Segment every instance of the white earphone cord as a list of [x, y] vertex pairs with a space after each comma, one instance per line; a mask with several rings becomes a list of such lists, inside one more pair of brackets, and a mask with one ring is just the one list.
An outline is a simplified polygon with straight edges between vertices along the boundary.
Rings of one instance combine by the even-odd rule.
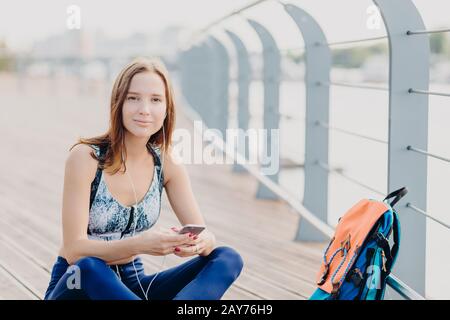
[[[134, 259], [133, 258], [132, 264], [135, 272], [136, 278], [143, 293], [146, 300], [150, 300], [148, 298], [148, 293], [151, 286], [153, 282], [163, 268], [165, 261], [166, 256], [164, 255], [163, 257], [163, 261], [160, 269], [152, 279], [149, 284], [147, 289], [145, 292], [141, 283], [134, 263]], [[135, 199], [135, 203], [134, 208], [136, 212], [135, 216], [135, 220], [133, 232], [133, 237], [135, 234], [138, 218], [137, 205], [138, 203], [137, 196], [134, 184], [132, 179], [130, 175], [126, 169], [126, 172], [129, 179], [133, 189]], [[161, 183], [161, 176], [163, 168], [164, 151], [161, 154], [161, 166], [158, 179], [159, 183]], [[163, 134], [163, 146], [165, 142], [165, 138], [164, 125], [162, 126]]]

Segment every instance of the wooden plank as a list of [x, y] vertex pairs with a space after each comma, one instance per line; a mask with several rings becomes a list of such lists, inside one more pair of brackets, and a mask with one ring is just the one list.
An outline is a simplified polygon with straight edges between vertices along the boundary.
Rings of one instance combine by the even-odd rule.
[[[295, 292], [286, 290], [273, 281], [267, 281], [267, 279], [255, 276], [255, 274], [246, 271], [246, 265], [240, 275], [233, 285], [245, 291], [250, 292], [261, 299], [302, 299], [305, 297]], [[168, 255], [166, 259], [166, 265], [165, 269], [178, 265], [182, 261], [186, 261], [186, 259], [181, 259], [175, 256]], [[144, 257], [143, 260], [148, 261], [150, 260], [150, 257]], [[154, 265], [159, 269], [161, 265], [158, 265], [153, 262]], [[267, 295], [266, 292], [271, 292]]]
[[[35, 230], [31, 229], [27, 226], [20, 224], [20, 227], [15, 226], [9, 222], [4, 214], [2, 217], [4, 222], [3, 226], [4, 228], [3, 232], [7, 231], [3, 236], [3, 240], [10, 244], [11, 238], [15, 238], [26, 232], [28, 236], [20, 238], [21, 249], [19, 245], [15, 245], [15, 249], [22, 253], [26, 252], [25, 256], [30, 259], [29, 263], [35, 263], [47, 271], [50, 272], [51, 267], [55, 260], [53, 254], [58, 247], [55, 243], [49, 243], [48, 240], [43, 239]], [[224, 298], [225, 299], [254, 299], [258, 297], [243, 290], [231, 287]], [[159, 270], [159, 266], [147, 259], [143, 259], [145, 269], [151, 273], [155, 273]], [[40, 251], [39, 258], [33, 257], [31, 253], [23, 247], [27, 247], [35, 253]], [[6, 234], [10, 239], [5, 238]]]
[[[267, 277], [274, 278], [281, 277], [276, 274], [278, 273], [286, 273], [286, 271], [279, 267], [275, 255], [271, 254], [267, 255], [268, 260], [264, 260], [258, 255], [251, 255], [241, 249], [238, 250], [244, 255], [244, 260], [247, 266], [252, 266], [250, 267], [254, 269], [259, 271], [256, 274], [263, 272]], [[290, 273], [290, 278], [283, 274], [280, 275], [284, 279], [285, 285], [290, 284], [298, 288], [294, 290], [303, 291], [303, 288], [309, 292], [312, 287], [309, 283], [310, 281], [304, 279], [300, 282], [296, 279], [294, 277], [299, 275]], [[31, 218], [24, 222], [28, 223], [32, 222], [35, 218]], [[57, 226], [55, 224], [52, 229], [54, 229], [52, 233], [56, 233]], [[44, 233], [49, 234], [48, 228]], [[49, 227], [49, 223], [47, 222], [45, 227]], [[8, 219], [4, 217], [5, 221], [8, 221]], [[15, 214], [17, 219], [17, 211]], [[29, 233], [31, 231], [26, 231]]]
[[[277, 264], [272, 262], [268, 264], [267, 261], [260, 260], [255, 262], [259, 258], [244, 255], [244, 259], [248, 268], [249, 265], [255, 272], [253, 273], [254, 277], [258, 277], [261, 274], [260, 278], [275, 279], [273, 283], [274, 284], [287, 289], [289, 284], [293, 287], [292, 292], [297, 292], [304, 297], [310, 293], [313, 289], [313, 285], [304, 286], [309, 282], [298, 282], [293, 276], [297, 275], [290, 275], [286, 273], [286, 270], [281, 269]], [[53, 224], [53, 233], [49, 230], [40, 230], [42, 234], [56, 234], [57, 225]], [[34, 216], [33, 218], [27, 220], [28, 223], [33, 220], [37, 220]], [[47, 222], [48, 223], [42, 224], [48, 228], [51, 225]], [[280, 278], [283, 278], [281, 285], [276, 282], [280, 282]], [[15, 214], [17, 220], [17, 211]], [[37, 221], [42, 223], [42, 220]], [[54, 239], [56, 242], [56, 237]], [[241, 249], [237, 251], [242, 251]], [[22, 225], [22, 222], [19, 223]], [[33, 227], [35, 229], [37, 228]]]
[[19, 281], [6, 269], [0, 264], [0, 300], [38, 300], [38, 297], [29, 290]]
[[33, 233], [33, 231], [23, 226], [17, 226], [13, 224], [4, 216], [2, 216], [3, 226], [0, 237], [14, 249], [28, 259], [30, 263], [33, 263], [41, 268], [49, 274], [50, 274], [54, 263], [56, 260], [58, 247], [55, 244], [51, 243], [50, 244], [37, 233]]
[[[255, 290], [248, 287], [249, 284], [257, 287], [257, 288], [261, 287], [261, 282], [267, 281], [263, 279], [265, 278], [257, 277], [259, 276], [253, 272], [253, 276], [246, 280], [247, 287], [244, 287], [244, 290], [250, 291]], [[160, 265], [157, 263], [149, 263], [151, 259], [144, 258], [146, 268], [151, 267], [153, 273], [160, 269]], [[33, 252], [39, 252], [40, 250], [37, 244], [41, 243], [42, 239], [29, 239], [32, 240], [37, 240], [30, 243], [25, 243], [28, 245], [32, 245], [34, 242]], [[292, 298], [294, 297], [299, 298], [305, 297], [301, 295], [298, 297], [296, 295], [296, 293], [291, 292], [294, 296], [284, 293], [276, 297], [285, 299], [289, 297]], [[18, 234], [18, 231], [13, 229], [15, 228], [7, 221], [7, 225], [11, 236], [14, 236]], [[169, 260], [170, 266], [176, 265], [184, 259], [172, 259], [172, 264], [169, 256], [168, 262]], [[50, 268], [50, 264], [54, 261], [52, 254], [51, 259], [47, 259], [48, 264], [47, 267]], [[268, 281], [274, 286], [279, 287], [279, 284], [273, 281]], [[280, 292], [281, 288], [275, 289], [272, 288], [272, 291], [275, 290], [275, 293], [278, 289]], [[154, 257], [156, 261], [162, 257]], [[56, 250], [56, 245], [51, 248]], [[40, 262], [39, 265], [44, 265], [44, 263]], [[239, 286], [239, 282], [235, 283]], [[282, 290], [286, 290], [285, 286]], [[47, 254], [48, 256], [50, 251], [48, 251]], [[246, 297], [247, 299], [253, 297]], [[29, 229], [27, 232], [30, 233]], [[243, 271], [244, 276], [245, 278], [245, 274]], [[238, 278], [238, 282], [239, 280], [241, 278]]]
[[31, 263], [7, 243], [2, 243], [2, 249], [0, 252], [0, 262], [1, 268], [11, 275], [14, 278], [25, 288], [31, 293], [39, 299], [43, 299], [46, 290], [49, 282], [49, 276], [44, 270]]
[[260, 297], [251, 292], [248, 291], [243, 288], [240, 287], [235, 285], [232, 285], [225, 293], [222, 297], [222, 300], [258, 300], [261, 298]]

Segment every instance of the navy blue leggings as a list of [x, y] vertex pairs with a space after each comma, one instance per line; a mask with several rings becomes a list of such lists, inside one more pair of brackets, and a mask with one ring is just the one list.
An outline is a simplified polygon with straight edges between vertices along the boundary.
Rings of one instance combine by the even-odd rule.
[[[223, 246], [215, 248], [208, 256], [197, 256], [177, 266], [160, 272], [151, 285], [148, 295], [149, 300], [219, 300], [239, 275], [243, 267], [243, 261], [240, 255], [233, 248]], [[68, 270], [69, 265], [64, 258], [59, 257], [52, 270], [51, 279], [45, 295], [45, 300], [71, 299], [138, 300], [145, 299], [144, 295], [136, 278], [136, 274], [132, 263], [117, 265], [108, 265], [101, 259], [94, 257], [86, 257], [79, 260]], [[142, 260], [138, 257], [135, 261], [136, 272], [145, 291], [156, 274], [150, 275], [145, 275]], [[76, 273], [80, 274], [78, 283], [74, 278]]]

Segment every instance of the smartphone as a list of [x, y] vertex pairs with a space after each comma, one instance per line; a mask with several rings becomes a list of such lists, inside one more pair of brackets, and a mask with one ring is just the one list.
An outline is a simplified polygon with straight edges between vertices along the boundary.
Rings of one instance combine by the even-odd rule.
[[190, 224], [186, 224], [188, 225], [184, 225], [180, 231], [177, 233], [181, 234], [190, 233], [197, 235], [201, 233], [206, 227], [207, 226], [202, 225]]

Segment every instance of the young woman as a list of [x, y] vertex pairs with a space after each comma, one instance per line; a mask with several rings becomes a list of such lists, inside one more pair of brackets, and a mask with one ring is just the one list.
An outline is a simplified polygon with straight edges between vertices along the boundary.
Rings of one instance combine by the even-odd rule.
[[[114, 84], [111, 99], [109, 131], [101, 136], [88, 139], [80, 139], [72, 148], [66, 161], [62, 209], [63, 243], [53, 268], [45, 299], [186, 299], [219, 299], [236, 279], [242, 270], [243, 262], [239, 254], [230, 247], [215, 247], [215, 237], [207, 228], [197, 236], [191, 234], [179, 234], [177, 228], [156, 230], [152, 227], [159, 218], [162, 192], [164, 187], [170, 203], [181, 225], [190, 224], [206, 224], [195, 200], [185, 168], [171, 156], [170, 143], [175, 120], [175, 109], [172, 87], [166, 70], [161, 61], [140, 58], [132, 62], [121, 71]], [[181, 257], [194, 257], [173, 268], [150, 275], [145, 274], [140, 254], [163, 256], [174, 254]]]

